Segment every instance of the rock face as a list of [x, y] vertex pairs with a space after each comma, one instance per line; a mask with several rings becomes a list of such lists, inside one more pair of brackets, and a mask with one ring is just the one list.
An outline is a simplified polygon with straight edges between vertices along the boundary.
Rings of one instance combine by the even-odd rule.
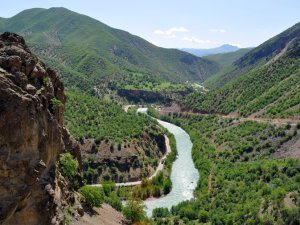
[[15, 225], [22, 224], [58, 224], [63, 222], [63, 208], [66, 203], [66, 193], [61, 190], [64, 185], [55, 176], [55, 164], [60, 153], [69, 150], [80, 160], [80, 154], [78, 145], [69, 135], [63, 126], [63, 112], [66, 99], [63, 85], [54, 71], [47, 67], [32, 54], [26, 45], [24, 39], [18, 35], [6, 32], [0, 36], [0, 224], [11, 224]]

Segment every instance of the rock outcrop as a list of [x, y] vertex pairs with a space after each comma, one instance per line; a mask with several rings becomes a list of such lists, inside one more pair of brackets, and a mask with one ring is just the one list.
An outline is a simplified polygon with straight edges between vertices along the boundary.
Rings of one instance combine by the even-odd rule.
[[162, 131], [155, 127], [151, 129], [158, 129], [157, 132], [149, 133], [145, 132], [142, 136], [138, 136], [122, 143], [117, 144], [107, 140], [101, 141], [99, 144], [92, 139], [85, 139], [80, 142], [82, 152], [84, 177], [88, 183], [98, 183], [104, 180], [111, 180], [117, 183], [124, 182], [131, 182], [140, 180], [148, 177], [154, 173], [160, 159], [166, 152], [165, 139], [164, 135], [159, 133]]
[[71, 194], [62, 189], [67, 185], [65, 181], [59, 180], [55, 174], [55, 166], [60, 153], [69, 151], [81, 161], [79, 147], [64, 128], [63, 112], [66, 99], [63, 85], [56, 73], [51, 69], [46, 67], [27, 47], [23, 38], [15, 34], [6, 32], [0, 36], [0, 224], [11, 224], [15, 225], [22, 224], [61, 224], [63, 220], [63, 210]]

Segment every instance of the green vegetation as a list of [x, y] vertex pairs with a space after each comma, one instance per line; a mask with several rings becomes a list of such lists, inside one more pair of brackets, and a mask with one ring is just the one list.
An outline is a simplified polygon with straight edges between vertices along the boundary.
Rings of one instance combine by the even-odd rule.
[[179, 91], [179, 90], [183, 91], [190, 88], [190, 86], [185, 84], [171, 82], [157, 79], [154, 79], [152, 75], [148, 74], [138, 73], [129, 73], [127, 77], [125, 77], [121, 80], [117, 80], [109, 82], [109, 88], [114, 89], [138, 90], [153, 91], [157, 92], [164, 91]]
[[285, 56], [275, 62], [263, 67], [251, 71], [243, 76], [236, 79], [219, 89], [213, 90], [207, 94], [195, 93], [188, 97], [187, 104], [190, 107], [196, 108], [201, 111], [230, 113], [237, 110], [242, 116], [247, 116], [253, 113], [259, 112], [263, 116], [279, 118], [277, 117], [290, 117], [298, 114], [300, 110], [299, 108], [300, 100], [299, 94], [300, 82], [300, 73], [299, 69], [300, 63], [300, 59], [295, 59]]
[[219, 64], [221, 68], [226, 68], [230, 66], [237, 60], [243, 56], [251, 50], [251, 48], [245, 48], [232, 52], [226, 53], [222, 53], [210, 55], [203, 57], [205, 59], [212, 61], [214, 61]]
[[300, 85], [300, 58], [299, 60], [300, 44], [299, 34], [300, 28], [300, 23], [296, 25], [264, 43], [246, 54], [234, 63], [230, 68], [211, 77], [206, 81], [206, 85], [216, 88], [206, 94], [198, 93], [191, 94], [187, 99], [186, 106], [205, 112], [218, 112], [223, 113], [238, 112], [243, 116], [248, 116], [254, 113], [258, 116], [275, 118], [288, 117], [292, 117], [298, 115], [300, 111], [300, 99], [299, 95]]
[[164, 209], [156, 209], [155, 214], [156, 224], [175, 223], [174, 221], [191, 224], [207, 223], [218, 224], [299, 224], [300, 212], [300, 192], [298, 180], [299, 176], [300, 161], [292, 159], [274, 159], [274, 153], [281, 148], [282, 144], [290, 140], [289, 136], [293, 129], [288, 126], [277, 126], [252, 122], [241, 122], [231, 119], [224, 119], [213, 116], [184, 116], [175, 114], [175, 119], [171, 122], [179, 124], [189, 133], [193, 144], [192, 156], [196, 166], [201, 175], [195, 193], [197, 199], [184, 202], [172, 208], [170, 213]]
[[102, 182], [102, 187], [83, 186], [78, 191], [83, 195], [85, 203], [89, 208], [96, 207], [100, 207], [103, 202], [109, 204], [118, 211], [122, 211], [125, 217], [132, 222], [136, 222], [143, 221], [147, 219], [144, 209], [145, 207], [140, 199], [135, 199], [131, 198], [127, 201], [125, 206], [123, 206], [121, 200], [117, 195], [117, 190], [115, 184], [112, 182]]
[[[152, 167], [156, 168], [159, 160], [163, 153], [159, 148], [158, 141], [163, 130], [159, 128], [156, 121], [144, 114], [137, 114], [135, 110], [131, 109], [125, 112], [119, 104], [108, 99], [100, 99], [88, 95], [78, 91], [69, 92], [67, 94], [68, 99], [65, 117], [66, 125], [73, 136], [83, 144], [91, 142], [91, 146], [82, 148], [83, 162], [83, 177], [86, 184], [96, 183], [100, 180], [112, 180], [116, 182], [125, 182], [132, 178], [130, 168], [136, 171], [139, 167], [138, 175], [133, 176], [148, 177]], [[126, 160], [134, 155], [135, 159], [128, 164], [126, 170], [119, 163], [120, 158], [116, 161], [112, 160], [109, 157], [103, 158], [104, 153], [114, 155], [113, 157], [122, 157]]]
[[[72, 135], [76, 137], [84, 147], [82, 148], [83, 162], [83, 177], [86, 184], [98, 183], [103, 180], [112, 180], [116, 182], [125, 182], [130, 180], [139, 178], [140, 179], [148, 177], [151, 171], [158, 166], [159, 159], [162, 157], [163, 151], [159, 149], [159, 141], [162, 137], [163, 129], [159, 127], [156, 121], [146, 115], [136, 113], [136, 108], [134, 107], [125, 112], [119, 104], [108, 99], [100, 99], [88, 95], [78, 91], [69, 91], [67, 94], [68, 100], [65, 115], [66, 124]], [[120, 159], [112, 160], [107, 156], [103, 158], [103, 154], [110, 154], [114, 157], [122, 157], [127, 161], [133, 154], [135, 158], [126, 165], [127, 169], [125, 171], [123, 165], [119, 164]], [[157, 197], [158, 188], [162, 194], [164, 184], [160, 184], [155, 188]], [[151, 190], [158, 185], [151, 182]], [[164, 174], [164, 179], [167, 180], [168, 175]], [[167, 157], [169, 159], [174, 153]], [[155, 193], [152, 191], [147, 194]], [[83, 143], [92, 143], [86, 145]]]
[[53, 109], [58, 109], [58, 108], [63, 106], [63, 103], [59, 100], [55, 98], [51, 99], [51, 104]]
[[69, 180], [71, 189], [75, 190], [79, 188], [79, 184], [77, 179], [76, 176], [78, 174], [79, 164], [76, 158], [75, 158], [68, 152], [66, 153], [61, 154], [59, 159], [60, 169], [62, 176], [63, 176]]
[[218, 69], [216, 63], [196, 57], [190, 54], [174, 49], [166, 49], [157, 47], [146, 41], [125, 31], [114, 29], [96, 20], [63, 8], [51, 8], [49, 9], [32, 9], [26, 10], [11, 18], [6, 19], [4, 23], [0, 23], [0, 32], [9, 31], [21, 34], [26, 34], [26, 39], [33, 51], [48, 64], [59, 71], [66, 86], [69, 87], [77, 87], [82, 90], [91, 91], [96, 84], [102, 85], [103, 83], [112, 80], [120, 81], [132, 74], [138, 73], [151, 75], [153, 80], [165, 80], [175, 82], [180, 82], [188, 80], [198, 81], [203, 80]]
[[177, 155], [176, 142], [174, 137], [172, 134], [168, 133], [168, 137], [170, 141], [170, 144], [172, 151], [166, 158], [164, 164], [164, 169], [161, 171], [151, 180], [144, 179], [141, 185], [130, 188], [129, 192], [131, 193], [131, 196], [135, 198], [146, 199], [153, 196], [154, 197], [159, 197], [167, 194], [171, 191], [172, 187], [172, 183], [170, 179], [170, 176], [172, 168], [172, 164], [175, 160]]
[[79, 191], [84, 197], [85, 199], [85, 203], [90, 207], [100, 207], [101, 205], [104, 201], [104, 195], [103, 190], [97, 187], [85, 186], [84, 186], [80, 188]]
[[126, 218], [127, 219], [134, 223], [137, 222], [139, 222], [145, 220], [146, 216], [146, 214], [144, 210], [145, 208], [142, 201], [137, 199], [129, 199], [131, 200], [127, 201], [126, 205], [123, 209], [123, 213]]
[[72, 179], [77, 173], [79, 165], [78, 166], [78, 161], [69, 153], [63, 153], [65, 154], [61, 154], [59, 161], [62, 169], [62, 175], [70, 179]]
[[133, 111], [125, 112], [120, 105], [109, 100], [102, 100], [85, 94], [81, 92], [76, 91], [74, 92], [67, 92], [68, 101], [65, 115], [66, 125], [72, 134], [74, 136], [78, 139], [83, 138], [93, 138], [99, 141], [104, 140], [109, 140], [120, 143], [124, 140], [131, 139], [139, 136], [143, 134], [143, 132], [148, 130], [150, 125], [156, 124], [152, 119], [145, 115], [141, 114], [137, 114]]
[[117, 195], [116, 185], [112, 182], [102, 182], [102, 187], [100, 188], [101, 187], [84, 186], [79, 189], [79, 192], [83, 195], [85, 199], [85, 203], [86, 203], [88, 207], [97, 207], [101, 206], [102, 203], [106, 203], [110, 205], [114, 208], [119, 211], [122, 211], [123, 206], [121, 200]]

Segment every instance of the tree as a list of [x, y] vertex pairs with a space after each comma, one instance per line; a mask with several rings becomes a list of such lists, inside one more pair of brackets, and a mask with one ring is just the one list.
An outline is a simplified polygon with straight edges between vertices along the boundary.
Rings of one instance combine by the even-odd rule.
[[146, 218], [146, 214], [144, 210], [145, 208], [145, 204], [144, 206], [142, 200], [138, 199], [130, 199], [126, 204], [126, 205], [123, 209], [123, 213], [126, 218], [127, 219], [133, 222], [138, 222], [143, 220]]
[[162, 217], [168, 217], [166, 216], [170, 215], [170, 213], [168, 209], [169, 208], [165, 208], [161, 207], [159, 208], [155, 208], [153, 211], [152, 216], [153, 218]]
[[163, 186], [163, 190], [164, 194], [168, 194], [171, 190], [172, 186], [172, 184], [170, 180], [171, 179], [167, 179], [167, 181], [166, 179]]
[[208, 212], [204, 210], [200, 210], [199, 215], [198, 213], [199, 221], [199, 222], [206, 223], [208, 220], [209, 216]]
[[78, 166], [78, 161], [69, 153], [65, 153], [61, 155], [59, 160], [62, 170], [62, 175], [66, 177], [70, 180], [77, 174]]
[[98, 187], [86, 186], [84, 186], [79, 189], [79, 192], [84, 196], [87, 206], [92, 207], [100, 207], [104, 200], [104, 194], [102, 189]]

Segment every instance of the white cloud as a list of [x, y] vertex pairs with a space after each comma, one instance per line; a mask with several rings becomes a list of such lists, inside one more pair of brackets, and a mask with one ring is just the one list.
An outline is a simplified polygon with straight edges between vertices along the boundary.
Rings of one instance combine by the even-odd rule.
[[185, 41], [193, 43], [204, 44], [209, 44], [213, 42], [209, 40], [205, 40], [199, 39], [195, 37], [187, 37], [187, 36], [181, 39], [184, 41]]
[[237, 43], [233, 43], [232, 45], [230, 42], [230, 45], [235, 46], [239, 48], [242, 48], [241, 44]]
[[159, 29], [154, 31], [154, 34], [160, 35], [164, 37], [165, 38], [176, 38], [176, 37], [175, 33], [183, 33], [188, 32], [188, 29], [184, 27], [180, 26], [182, 27], [173, 27], [166, 30], [159, 30]]
[[211, 28], [213, 29], [209, 29], [210, 32], [215, 33], [224, 33], [227, 31], [224, 29], [219, 29]]

